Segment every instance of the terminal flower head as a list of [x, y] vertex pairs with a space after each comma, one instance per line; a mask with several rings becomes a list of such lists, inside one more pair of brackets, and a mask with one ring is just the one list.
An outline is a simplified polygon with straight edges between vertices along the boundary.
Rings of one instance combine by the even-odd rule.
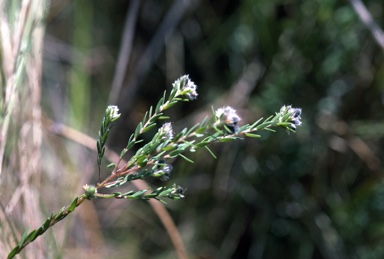
[[279, 122], [285, 123], [288, 122], [289, 124], [287, 127], [288, 129], [292, 131], [296, 131], [297, 126], [299, 126], [302, 124], [301, 119], [302, 108], [294, 108], [290, 105], [286, 106], [284, 105], [280, 110], [280, 117]]
[[165, 181], [169, 180], [173, 167], [171, 164], [167, 164], [164, 160], [159, 160], [155, 165], [153, 169], [154, 169], [153, 173], [152, 174], [153, 177], [160, 177], [161, 180]]
[[110, 120], [110, 121], [114, 121], [118, 119], [121, 115], [121, 114], [117, 112], [119, 112], [119, 108], [115, 105], [109, 105], [106, 110], [106, 113]]
[[174, 82], [174, 87], [176, 84], [181, 92], [181, 95], [185, 95], [191, 101], [196, 99], [198, 95], [197, 92], [197, 87], [194, 82], [190, 80], [189, 75], [185, 75], [181, 77]]
[[172, 129], [172, 125], [169, 121], [168, 123], [163, 124], [161, 128], [160, 129], [161, 133], [165, 134], [164, 135], [164, 138], [171, 140], [172, 140], [174, 136], [173, 127]]
[[182, 188], [184, 187], [178, 186], [177, 186], [174, 184], [172, 188], [172, 193], [171, 191], [172, 197], [172, 198], [177, 199], [184, 198], [184, 194], [186, 189]]
[[235, 134], [239, 129], [238, 123], [241, 119], [237, 114], [236, 110], [232, 108], [229, 106], [221, 108], [220, 108], [216, 110], [215, 114], [216, 118], [217, 119], [219, 124], [223, 124], [226, 125], [229, 130], [231, 134]]

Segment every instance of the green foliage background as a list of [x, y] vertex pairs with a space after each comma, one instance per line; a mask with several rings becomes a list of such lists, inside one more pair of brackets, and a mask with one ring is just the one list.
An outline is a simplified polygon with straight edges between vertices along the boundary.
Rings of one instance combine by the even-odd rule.
[[[136, 1], [95, 1], [88, 0], [68, 1], [52, 1], [47, 17], [44, 44], [42, 107], [47, 116], [96, 137], [105, 106], [117, 103], [123, 116], [111, 131], [109, 146], [119, 153], [149, 106], [154, 104], [180, 75], [187, 73], [198, 87], [199, 98], [170, 111], [176, 130], [192, 125], [211, 111], [211, 106], [233, 105], [246, 124], [276, 111], [285, 104], [303, 108], [303, 124], [294, 135], [283, 132], [263, 135], [262, 139], [220, 144], [211, 147], [219, 159], [215, 160], [205, 151], [189, 154], [196, 162], [192, 165], [180, 160], [175, 161], [170, 184], [175, 182], [187, 188], [185, 200], [169, 201], [167, 206], [177, 224], [191, 258], [384, 258], [384, 217], [383, 152], [384, 118], [383, 108], [384, 92], [384, 66], [383, 51], [359, 19], [348, 1], [320, 0], [284, 1], [280, 0], [204, 1]], [[161, 224], [146, 202], [118, 200], [112, 202], [93, 200], [93, 208], [84, 206], [70, 223], [54, 227], [50, 234], [57, 243], [46, 237], [47, 249], [65, 257], [94, 253], [95, 258], [108, 254], [115, 258], [165, 258], [174, 255], [173, 248]], [[41, 188], [42, 213], [48, 215], [77, 195], [83, 184], [97, 181], [96, 155], [73, 143], [45, 133], [41, 174], [49, 187]], [[135, 14], [131, 52], [120, 52], [126, 17], [131, 10]], [[123, 55], [129, 55], [121, 91], [111, 88], [118, 62]], [[384, 28], [383, 2], [374, 0], [366, 0], [365, 4], [378, 24]], [[54, 191], [56, 197], [48, 197]]]

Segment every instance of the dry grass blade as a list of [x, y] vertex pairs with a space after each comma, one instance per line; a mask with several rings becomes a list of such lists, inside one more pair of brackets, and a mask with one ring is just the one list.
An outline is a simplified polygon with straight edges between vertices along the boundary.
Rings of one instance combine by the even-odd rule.
[[[1, 247], [0, 252], [0, 258], [6, 258], [5, 254], [14, 244], [15, 240], [11, 240], [11, 234], [14, 238], [21, 235], [17, 230], [20, 225], [25, 226], [38, 224], [42, 216], [40, 209], [40, 197], [37, 191], [40, 182], [34, 180], [35, 186], [30, 183], [40, 171], [40, 151], [42, 138], [40, 120], [41, 109], [40, 104], [42, 57], [42, 42], [44, 31], [44, 27], [42, 22], [46, 4], [45, 0], [24, 0], [22, 1], [0, 1], [0, 27], [1, 77], [0, 89], [2, 94], [0, 100], [0, 111], [2, 115], [0, 121], [0, 184], [3, 191], [1, 200], [2, 208], [2, 214], [0, 221], [4, 235], [0, 240]], [[44, 245], [39, 241], [34, 244], [35, 248], [31, 251], [30, 256], [44, 258]]]

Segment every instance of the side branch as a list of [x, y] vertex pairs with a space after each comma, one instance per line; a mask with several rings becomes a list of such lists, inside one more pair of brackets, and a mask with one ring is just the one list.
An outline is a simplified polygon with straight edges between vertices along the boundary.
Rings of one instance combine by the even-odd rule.
[[85, 194], [84, 194], [75, 198], [72, 203], [68, 206], [67, 207], [63, 207], [58, 213], [54, 214], [53, 214], [49, 217], [47, 219], [39, 228], [34, 230], [29, 233], [28, 234], [28, 230], [24, 233], [18, 245], [12, 249], [7, 258], [9, 259], [12, 258], [25, 248], [26, 246], [32, 242], [39, 236], [43, 234], [51, 227], [60, 221], [65, 218], [71, 213], [87, 198]]

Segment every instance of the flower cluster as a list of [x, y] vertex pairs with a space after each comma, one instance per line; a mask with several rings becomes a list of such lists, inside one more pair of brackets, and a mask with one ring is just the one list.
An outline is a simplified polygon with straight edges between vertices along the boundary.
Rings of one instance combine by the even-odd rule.
[[220, 108], [216, 110], [215, 115], [217, 122], [216, 120], [216, 125], [225, 125], [230, 134], [234, 134], [238, 132], [239, 128], [238, 123], [241, 119], [237, 114], [236, 110], [232, 108], [229, 106], [221, 108]]
[[302, 124], [301, 119], [301, 112], [302, 112], [301, 108], [294, 108], [290, 105], [285, 106], [285, 104], [280, 110], [280, 117], [279, 122], [288, 122], [289, 124], [287, 127], [288, 129], [292, 131], [296, 131], [297, 126], [299, 126]]
[[172, 190], [171, 193], [174, 197], [172, 198], [184, 198], [184, 194], [186, 189], [182, 188], [184, 187], [174, 185]]
[[189, 75], [184, 75], [174, 82], [174, 86], [176, 85], [181, 91], [181, 95], [185, 95], [191, 101], [196, 99], [198, 95], [197, 92], [197, 87], [194, 82], [190, 80]]
[[169, 180], [173, 167], [172, 165], [165, 163], [165, 161], [163, 160], [159, 160], [161, 161], [156, 162], [155, 167], [154, 165], [153, 170], [154, 170], [151, 176], [156, 177], [162, 177], [159, 179], [161, 179], [165, 181]]
[[114, 105], [111, 105], [107, 107], [106, 112], [107, 116], [111, 122], [116, 121], [121, 115], [121, 114], [117, 112], [119, 112], [119, 108], [118, 107]]
[[160, 129], [161, 134], [164, 134], [163, 138], [165, 139], [172, 140], [174, 136], [174, 133], [172, 128], [172, 124], [169, 122], [164, 124], [163, 124], [161, 128]]

